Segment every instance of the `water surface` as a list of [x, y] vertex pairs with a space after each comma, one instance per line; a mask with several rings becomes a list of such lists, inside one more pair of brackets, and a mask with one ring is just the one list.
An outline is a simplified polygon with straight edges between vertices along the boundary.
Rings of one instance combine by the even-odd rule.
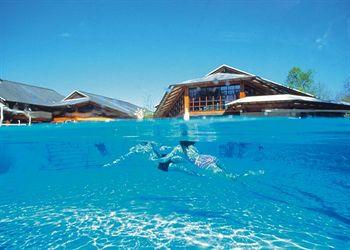
[[[259, 248], [289, 247], [298, 248], [350, 248], [350, 119], [272, 119], [217, 118], [213, 119], [194, 119], [189, 122], [178, 120], [119, 121], [108, 123], [89, 123], [53, 125], [47, 124], [28, 127], [0, 127], [0, 248], [49, 248], [157, 247], [174, 248], [178, 247]], [[177, 170], [164, 172], [157, 169], [157, 163], [151, 160], [148, 153], [132, 151], [135, 146], [145, 141], [150, 141], [169, 146], [176, 146], [180, 140], [193, 140], [201, 153], [216, 156], [227, 172], [241, 176], [233, 181], [211, 173], [201, 177]]]

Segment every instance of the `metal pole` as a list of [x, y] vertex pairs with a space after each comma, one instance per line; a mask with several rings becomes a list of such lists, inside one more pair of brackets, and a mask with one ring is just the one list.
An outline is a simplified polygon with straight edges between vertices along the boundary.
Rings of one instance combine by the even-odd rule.
[[2, 126], [4, 116], [3, 107], [4, 106], [0, 106], [0, 126]]

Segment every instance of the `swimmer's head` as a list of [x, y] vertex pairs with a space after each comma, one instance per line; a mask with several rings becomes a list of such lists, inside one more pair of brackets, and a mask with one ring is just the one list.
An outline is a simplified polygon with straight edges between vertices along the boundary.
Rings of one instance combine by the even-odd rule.
[[179, 143], [181, 147], [186, 148], [190, 146], [195, 144], [195, 142], [193, 141], [180, 141]]

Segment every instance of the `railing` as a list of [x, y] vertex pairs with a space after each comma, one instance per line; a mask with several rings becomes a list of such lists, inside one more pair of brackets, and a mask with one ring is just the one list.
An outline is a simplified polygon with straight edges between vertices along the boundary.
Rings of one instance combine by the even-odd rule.
[[219, 96], [219, 99], [215, 99], [214, 97], [208, 97], [202, 98], [200, 97], [196, 99], [195, 98], [191, 98], [190, 101], [190, 111], [220, 111], [225, 110], [225, 102], [221, 96]]

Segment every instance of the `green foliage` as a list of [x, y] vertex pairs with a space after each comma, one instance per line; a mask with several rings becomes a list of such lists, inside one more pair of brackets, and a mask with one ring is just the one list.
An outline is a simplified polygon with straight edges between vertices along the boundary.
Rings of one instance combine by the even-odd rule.
[[291, 88], [297, 89], [297, 90], [309, 93], [313, 92], [313, 83], [314, 85], [313, 76], [313, 72], [310, 70], [304, 72], [298, 67], [293, 67], [289, 72], [286, 81], [286, 85]]
[[144, 119], [150, 119], [154, 118], [154, 112], [150, 111], [146, 111], [144, 115]]
[[343, 103], [344, 102], [346, 102], [350, 103], [350, 95], [348, 95], [342, 98]]
[[291, 88], [297, 89], [297, 90], [311, 94], [321, 99], [330, 99], [329, 92], [323, 84], [319, 82], [316, 83], [314, 80], [314, 74], [312, 70], [304, 71], [298, 67], [293, 67], [289, 72], [286, 81], [286, 85]]
[[349, 102], [350, 104], [350, 78], [348, 78], [345, 82], [345, 84], [344, 84], [342, 92], [340, 94], [340, 100], [345, 102]]

